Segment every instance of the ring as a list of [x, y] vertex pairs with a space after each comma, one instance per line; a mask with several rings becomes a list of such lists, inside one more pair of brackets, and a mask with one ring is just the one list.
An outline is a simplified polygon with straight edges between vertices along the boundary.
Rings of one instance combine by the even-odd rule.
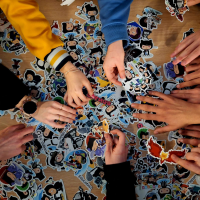
[[60, 114], [59, 117], [58, 121], [60, 121]]
[[62, 110], [64, 104], [62, 104], [61, 109]]

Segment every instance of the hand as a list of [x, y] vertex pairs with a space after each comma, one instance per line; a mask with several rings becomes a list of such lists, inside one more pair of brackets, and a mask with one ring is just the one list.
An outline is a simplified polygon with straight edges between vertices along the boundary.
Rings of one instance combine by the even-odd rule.
[[200, 125], [192, 125], [188, 126], [181, 130], [179, 130], [179, 133], [184, 136], [191, 136], [197, 138], [195, 139], [179, 138], [179, 141], [185, 144], [189, 144], [193, 146], [198, 146], [200, 143]]
[[26, 147], [24, 144], [28, 142], [33, 140], [33, 136], [28, 134], [31, 134], [34, 130], [34, 128], [32, 127], [24, 128], [26, 127], [22, 124], [18, 124], [18, 125], [11, 126], [4, 129], [0, 131], [0, 150], [1, 148], [0, 156], [0, 160], [4, 160], [9, 159], [23, 152], [26, 148]]
[[125, 162], [127, 159], [128, 151], [128, 147], [125, 146], [125, 134], [118, 130], [114, 130], [110, 132], [113, 134], [117, 134], [119, 137], [119, 139], [115, 138], [114, 137], [114, 141], [108, 133], [105, 134], [106, 143], [105, 160], [106, 165], [109, 165], [121, 163]]
[[63, 128], [67, 125], [65, 124], [58, 124], [55, 122], [53, 121], [57, 120], [65, 122], [73, 123], [76, 117], [76, 110], [73, 109], [67, 106], [55, 101], [51, 101], [47, 102], [38, 102], [37, 107], [37, 109], [35, 113], [31, 115], [33, 117], [39, 121], [49, 125], [56, 128]]
[[173, 90], [171, 94], [170, 95], [176, 98], [180, 99], [187, 100], [187, 102], [198, 104], [200, 104], [200, 88], [194, 88], [196, 89], [182, 90]]
[[169, 125], [161, 128], [157, 128], [154, 132], [155, 134], [170, 131], [176, 130], [183, 127], [187, 126], [191, 124], [198, 124], [200, 119], [200, 113], [198, 110], [199, 105], [190, 103], [187, 102], [159, 92], [154, 91], [150, 91], [149, 94], [151, 95], [160, 97], [162, 100], [157, 99], [149, 97], [138, 96], [137, 99], [141, 101], [146, 102], [153, 104], [153, 106], [149, 105], [135, 104], [130, 105], [134, 108], [150, 112], [154, 112], [157, 114], [144, 114], [134, 113], [133, 116], [134, 117], [147, 120], [154, 120], [162, 122], [165, 122]]
[[189, 7], [197, 4], [200, 3], [200, 0], [187, 0], [187, 4]]
[[175, 162], [180, 165], [186, 169], [187, 169], [194, 172], [194, 173], [199, 174], [200, 174], [200, 146], [196, 148], [192, 148], [190, 152], [186, 154], [186, 158], [187, 160], [182, 159], [173, 154], [171, 158], [175, 161], [173, 162]]
[[124, 55], [125, 55], [122, 43], [122, 40], [119, 41], [113, 42], [113, 43], [109, 45], [105, 60], [103, 66], [105, 73], [109, 81], [117, 85], [122, 86], [122, 83], [118, 81], [118, 73], [123, 80], [125, 77], [124, 57]]
[[200, 65], [198, 64], [194, 64], [192, 65], [191, 65], [187, 67], [186, 66], [186, 71], [188, 74], [184, 77], [184, 81], [186, 82], [183, 82], [177, 85], [177, 88], [180, 88], [178, 89], [188, 87], [195, 86], [200, 84]]
[[[93, 90], [89, 81], [85, 75], [79, 70], [78, 71], [72, 72], [67, 73], [67, 75], [65, 75], [67, 86], [67, 91], [64, 98], [67, 103], [71, 106], [74, 107], [83, 106], [87, 104], [90, 99], [84, 95], [82, 90], [84, 86], [87, 90], [90, 96], [94, 95], [93, 94]], [[71, 62], [71, 70], [77, 70], [77, 69]], [[68, 61], [67, 65], [69, 63]]]
[[179, 44], [175, 50], [171, 55], [172, 58], [176, 56], [177, 54], [181, 53], [173, 62], [174, 65], [179, 64], [177, 63], [181, 62], [181, 65], [185, 66], [191, 62], [192, 61], [196, 59], [200, 54], [200, 30], [196, 32], [187, 37]]

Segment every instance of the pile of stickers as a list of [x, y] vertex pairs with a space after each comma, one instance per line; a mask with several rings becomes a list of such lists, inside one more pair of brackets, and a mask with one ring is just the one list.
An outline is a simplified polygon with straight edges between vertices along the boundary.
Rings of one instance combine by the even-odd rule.
[[[166, 140], [159, 140], [155, 137], [150, 136], [149, 129], [153, 130], [159, 126], [166, 126], [163, 122], [136, 119], [131, 114], [142, 111], [131, 108], [131, 103], [147, 103], [135, 100], [137, 95], [146, 95], [148, 91], [153, 90], [168, 94], [175, 89], [177, 84], [183, 81], [183, 77], [185, 73], [185, 67], [179, 64], [174, 66], [172, 60], [163, 65], [164, 76], [168, 81], [164, 81], [160, 71], [162, 66], [157, 66], [151, 61], [146, 62], [145, 58], [153, 58], [151, 50], [157, 48], [149, 37], [153, 30], [158, 28], [161, 23], [160, 12], [147, 6], [141, 15], [137, 15], [138, 23], [133, 21], [127, 24], [127, 29], [131, 45], [125, 51], [125, 66], [126, 78], [121, 80], [123, 87], [116, 86], [108, 81], [102, 67], [107, 52], [104, 35], [101, 30], [101, 23], [98, 18], [99, 10], [92, 2], [86, 2], [81, 6], [77, 7], [76, 17], [85, 20], [83, 24], [77, 19], [62, 22], [60, 27], [58, 21], [54, 21], [51, 27], [54, 34], [58, 35], [65, 45], [66, 49], [73, 58], [73, 64], [84, 73], [90, 82], [94, 91], [94, 95], [86, 106], [77, 108], [78, 117], [74, 124], [66, 124], [65, 129], [54, 128], [41, 123], [33, 118], [27, 118], [18, 109], [0, 111], [0, 116], [10, 113], [11, 118], [31, 126], [35, 126], [34, 140], [26, 144], [26, 150], [21, 154], [9, 160], [0, 161], [0, 197], [5, 200], [28, 199], [40, 200], [57, 199], [67, 199], [64, 185], [62, 180], [54, 181], [52, 177], [45, 177], [45, 169], [51, 168], [57, 171], [73, 171], [75, 176], [89, 189], [85, 191], [77, 185], [78, 192], [74, 195], [74, 200], [80, 200], [97, 199], [98, 197], [91, 193], [92, 189], [91, 182], [106, 195], [106, 181], [104, 175], [104, 153], [106, 148], [104, 134], [114, 129], [118, 129], [126, 134], [126, 142], [129, 146], [128, 157], [135, 179], [134, 181], [137, 198], [149, 200], [191, 199], [199, 197], [200, 186], [194, 184], [198, 179], [197, 175], [192, 177], [189, 171], [178, 165], [171, 166], [174, 170], [168, 169], [167, 163], [174, 163], [169, 159], [172, 152], [183, 157], [192, 147], [179, 142], [179, 138], [183, 137], [177, 131], [169, 132], [168, 140], [176, 143], [173, 150], [165, 152]], [[62, 73], [54, 70], [48, 63], [42, 61], [37, 58], [31, 63], [32, 69], [27, 69], [22, 75], [20, 71], [20, 64], [24, 61], [16, 57], [12, 59], [13, 64], [10, 70], [29, 87], [30, 94], [39, 101], [57, 101], [66, 104], [63, 98], [67, 90], [67, 85]], [[20, 36], [1, 12], [0, 26], [4, 27], [4, 31], [0, 35], [1, 46], [4, 52], [9, 53], [13, 51], [18, 55], [28, 51]], [[138, 130], [135, 134], [125, 130], [131, 124], [135, 124]], [[184, 34], [184, 38], [193, 33], [192, 28]], [[16, 196], [6, 197], [10, 191], [16, 192]], [[40, 155], [45, 156], [45, 164], [40, 162]], [[83, 94], [88, 95], [84, 87]], [[90, 42], [92, 48], [87, 47]], [[44, 76], [39, 75], [44, 72]]]

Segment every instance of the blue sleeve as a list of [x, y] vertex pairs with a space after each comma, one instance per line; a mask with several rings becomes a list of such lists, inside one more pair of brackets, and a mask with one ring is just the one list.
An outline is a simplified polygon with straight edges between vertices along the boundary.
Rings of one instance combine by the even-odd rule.
[[107, 47], [112, 43], [119, 40], [123, 40], [123, 44], [124, 48], [128, 46], [129, 42], [129, 39], [127, 31], [127, 21], [129, 16], [130, 8], [130, 4], [131, 4], [133, 0], [98, 0], [99, 5], [100, 9], [100, 17], [102, 24], [102, 32], [104, 33]]

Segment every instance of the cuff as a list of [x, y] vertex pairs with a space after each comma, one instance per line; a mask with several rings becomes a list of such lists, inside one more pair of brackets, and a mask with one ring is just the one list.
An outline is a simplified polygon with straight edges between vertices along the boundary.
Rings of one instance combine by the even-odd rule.
[[116, 23], [112, 23], [112, 24], [105, 26], [102, 30], [102, 31], [104, 34], [106, 42], [107, 47], [111, 44], [116, 41], [123, 40], [123, 47], [126, 48], [129, 44], [129, 39], [127, 31], [127, 26], [126, 24]]
[[105, 178], [108, 183], [118, 182], [125, 181], [128, 179], [126, 178], [131, 176], [131, 171], [130, 162], [123, 162], [125, 163], [121, 163], [112, 165], [104, 165], [105, 174]]
[[58, 47], [54, 49], [45, 57], [45, 60], [57, 71], [58, 71], [69, 61], [71, 61], [71, 56], [69, 56], [66, 50], [62, 47]]

